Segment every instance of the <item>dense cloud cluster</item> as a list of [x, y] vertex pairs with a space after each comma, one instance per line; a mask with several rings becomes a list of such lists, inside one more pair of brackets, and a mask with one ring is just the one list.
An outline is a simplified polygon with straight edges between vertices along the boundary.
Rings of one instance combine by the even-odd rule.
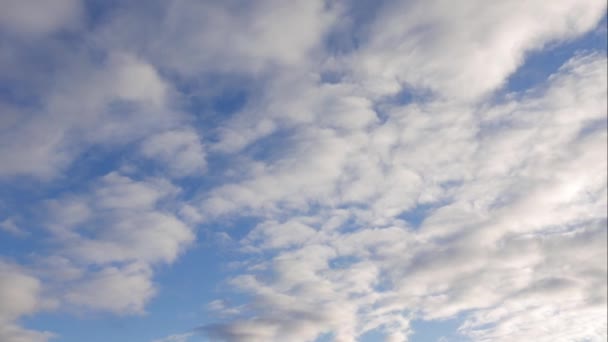
[[[42, 190], [12, 184], [15, 192], [35, 192], [26, 209], [18, 209], [0, 193], [0, 233], [3, 238], [40, 240], [36, 246], [44, 246], [23, 257], [0, 256], [0, 340], [10, 342], [49, 342], [54, 333], [23, 328], [19, 319], [43, 311], [107, 312], [119, 315], [145, 313], [148, 301], [160, 291], [153, 278], [157, 267], [171, 264], [199, 239], [217, 235], [230, 242], [220, 246], [237, 252], [236, 275], [224, 281], [242, 302], [218, 298], [207, 306], [217, 320], [156, 341], [181, 342], [199, 339], [230, 342], [313, 341], [323, 337], [338, 342], [352, 342], [373, 331], [392, 342], [407, 341], [413, 332], [412, 322], [462, 319], [457, 334], [474, 341], [601, 341], [606, 339], [607, 275], [607, 51], [578, 50], [529, 89], [508, 89], [504, 86], [531, 53], [555, 48], [584, 34], [605, 35], [606, 2], [598, 0], [520, 1], [320, 1], [147, 1], [126, 1], [104, 6], [97, 1], [62, 0], [57, 2], [1, 0], [0, 32], [0, 184], [36, 183]], [[229, 110], [215, 108], [214, 101], [236, 88], [248, 94], [243, 104]], [[244, 234], [233, 234], [227, 222], [240, 217], [254, 222]]]

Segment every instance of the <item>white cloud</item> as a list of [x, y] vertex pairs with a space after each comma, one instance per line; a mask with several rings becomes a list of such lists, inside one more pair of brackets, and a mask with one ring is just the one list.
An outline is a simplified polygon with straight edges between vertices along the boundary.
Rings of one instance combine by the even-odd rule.
[[[135, 49], [151, 57], [154, 63], [174, 70], [187, 77], [204, 72], [259, 72], [278, 66], [298, 66], [303, 63], [307, 63], [307, 59], [319, 44], [323, 34], [331, 23], [334, 14], [327, 10], [324, 1], [292, 1], [288, 3], [274, 0], [264, 0], [243, 7], [231, 2], [178, 0], [169, 2], [156, 2], [146, 10], [139, 8], [129, 8], [113, 18], [109, 24], [96, 32], [96, 39], [100, 44], [129, 50]], [[151, 36], [148, 30], [154, 27], [158, 34]]]
[[61, 29], [70, 28], [76, 28], [82, 16], [82, 5], [80, 0], [64, 0], [54, 1], [53, 4], [43, 0], [1, 0], [0, 5], [4, 10], [0, 13], [0, 27], [13, 33], [29, 35], [43, 35], [53, 33]]
[[54, 86], [44, 94], [41, 108], [12, 108], [17, 112], [15, 120], [7, 122], [2, 128], [4, 132], [1, 138], [0, 157], [5, 161], [0, 168], [0, 176], [30, 175], [48, 179], [57, 177], [60, 171], [66, 168], [85, 148], [96, 145], [107, 146], [118, 146], [133, 142], [159, 130], [174, 127], [182, 119], [180, 114], [168, 107], [169, 88], [160, 77], [153, 66], [128, 54], [110, 54], [104, 65], [100, 67], [85, 58], [56, 79]]
[[[53, 267], [67, 271], [48, 275], [51, 283], [58, 282], [66, 284], [63, 288], [57, 289], [57, 295], [64, 298], [70, 305], [122, 314], [143, 313], [146, 302], [157, 292], [152, 281], [154, 264], [171, 263], [194, 239], [192, 228], [173, 214], [175, 201], [170, 200], [179, 193], [177, 188], [165, 180], [153, 179], [138, 181], [117, 173], [110, 173], [99, 180], [88, 192], [49, 202], [50, 219], [49, 228], [60, 247], [55, 258], [61, 263]], [[91, 264], [100, 267], [98, 271], [90, 270]], [[162, 201], [168, 201], [172, 204], [165, 208]]]
[[14, 265], [3, 262], [0, 265], [2, 273], [1, 293], [3, 304], [1, 314], [2, 320], [14, 319], [24, 314], [34, 313], [39, 307], [37, 299], [40, 289], [40, 283], [37, 279], [29, 275]]
[[176, 176], [199, 175], [203, 172], [206, 165], [203, 147], [197, 134], [190, 130], [173, 130], [154, 135], [146, 139], [142, 144], [141, 150], [143, 155], [149, 158], [157, 159], [164, 164], [171, 174]]
[[[228, 341], [282, 340], [289, 337], [308, 341], [332, 330], [345, 340], [352, 340], [371, 329], [385, 330], [388, 338], [403, 340], [411, 333], [410, 315], [429, 320], [449, 318], [469, 311], [461, 332], [476, 340], [551, 339], [598, 339], [605, 335], [605, 318], [598, 313], [605, 308], [605, 265], [605, 196], [606, 127], [586, 128], [605, 117], [606, 58], [598, 55], [575, 56], [540, 88], [503, 104], [481, 106], [482, 110], [442, 102], [390, 109], [390, 118], [365, 130], [365, 135], [339, 134], [334, 130], [307, 128], [288, 140], [287, 154], [251, 175], [244, 182], [219, 188], [203, 209], [223, 213], [246, 209], [270, 220], [258, 225], [242, 243], [247, 250], [272, 249], [275, 256], [247, 267], [233, 285], [252, 296], [251, 304], [238, 314], [233, 323], [208, 326], [207, 334]], [[408, 213], [420, 204], [432, 204], [420, 227], [414, 231], [408, 224]], [[348, 218], [336, 227], [322, 228], [335, 208], [346, 205]], [[385, 141], [364, 138], [395, 125], [395, 136], [384, 137]], [[361, 200], [357, 201], [345, 190], [356, 189], [360, 183], [372, 185], [369, 190], [359, 190]], [[584, 241], [591, 241], [584, 254], [577, 248]], [[276, 223], [273, 218], [285, 214], [292, 219]], [[222, 198], [223, 207], [212, 207], [218, 197]], [[567, 265], [586, 265], [581, 271]], [[565, 325], [578, 328], [554, 328]], [[388, 154], [381, 149], [391, 146]]]
[[[8, 181], [24, 175], [45, 180], [49, 194], [43, 223], [23, 212], [0, 223], [1, 228], [14, 234], [29, 224], [46, 227], [50, 242], [30, 272], [0, 260], [0, 299], [17, 299], [0, 308], [0, 339], [12, 342], [45, 342], [51, 335], [22, 328], [18, 319], [49, 307], [46, 297], [54, 297], [65, 310], [106, 311], [117, 315], [146, 313], [146, 304], [158, 291], [154, 278], [155, 266], [173, 263], [195, 240], [195, 224], [225, 227], [224, 221], [246, 215], [260, 221], [240, 239], [228, 232], [209, 232], [211, 242], [240, 241], [240, 252], [250, 254], [229, 284], [248, 299], [211, 302], [218, 321], [191, 333], [172, 335], [158, 341], [186, 341], [201, 333], [222, 341], [311, 341], [328, 333], [336, 341], [355, 341], [368, 331], [377, 330], [389, 341], [406, 341], [412, 333], [411, 321], [464, 317], [459, 332], [477, 341], [606, 339], [606, 92], [606, 55], [580, 52], [540, 86], [495, 100], [489, 98], [523, 62], [527, 54], [577, 37], [593, 29], [607, 8], [601, 0], [509, 1], [382, 1], [372, 10], [361, 2], [291, 1], [264, 0], [241, 7], [232, 1], [153, 1], [143, 9], [128, 3], [90, 27], [76, 43], [43, 37], [78, 26], [80, 3], [65, 0], [35, 16], [32, 9], [47, 5], [33, 1], [0, 1], [12, 16], [0, 13], [0, 28], [12, 35], [40, 39], [40, 44], [5, 42], [0, 64], [17, 90], [0, 99], [0, 177]], [[195, 89], [212, 78], [243, 76], [255, 86], [243, 107], [230, 116], [207, 121], [208, 102], [187, 113], [181, 111], [204, 90]], [[95, 179], [75, 180], [78, 190], [53, 187], [73, 175], [62, 175], [87, 149], [120, 151], [117, 170]], [[27, 52], [52, 57], [48, 66], [29, 73]], [[145, 160], [161, 166], [152, 170], [137, 163]], [[207, 165], [207, 161], [220, 159], [220, 165]]]
[[52, 333], [29, 330], [21, 327], [17, 324], [17, 320], [23, 316], [33, 314], [46, 306], [41, 298], [41, 285], [39, 280], [26, 272], [18, 266], [0, 260], [0, 304], [0, 340], [8, 342], [46, 342], [53, 336]]
[[475, 0], [457, 3], [439, 0], [435, 1], [391, 1], [381, 9], [365, 35], [363, 46], [353, 59], [353, 69], [369, 90], [382, 94], [399, 92], [401, 85], [427, 88], [448, 99], [474, 99], [495, 89], [522, 63], [526, 54], [544, 47], [548, 44], [573, 38], [592, 29], [605, 13], [606, 2], [595, 0], [578, 1], [570, 0], [548, 3], [543, 0], [523, 3], [519, 1], [503, 1], [496, 3]]
[[[296, 245], [300, 245], [304, 243], [315, 235], [315, 230], [304, 223], [295, 220], [284, 223], [274, 222], [276, 221], [265, 222], [257, 226], [248, 235], [248, 239], [255, 241], [257, 240], [262, 242], [262, 247], [271, 248], [284, 248]], [[289, 235], [284, 234], [289, 230]]]
[[29, 330], [23, 329], [16, 325], [7, 324], [3, 324], [0, 328], [0, 336], [4, 341], [9, 342], [45, 342], [50, 340], [53, 338], [53, 334], [46, 332], [40, 332]]
[[122, 267], [106, 267], [90, 275], [75, 286], [73, 290], [66, 295], [66, 300], [72, 304], [85, 306], [99, 310], [121, 314], [138, 313], [143, 313], [145, 305], [150, 298], [154, 295], [156, 291], [151, 281], [152, 272], [150, 268], [145, 264], [132, 263]]

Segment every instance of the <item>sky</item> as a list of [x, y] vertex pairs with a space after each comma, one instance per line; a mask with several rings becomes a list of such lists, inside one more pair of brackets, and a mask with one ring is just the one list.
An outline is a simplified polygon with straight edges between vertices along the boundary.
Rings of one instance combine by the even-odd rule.
[[336, 342], [607, 341], [607, 5], [605, 0], [399, 0], [224, 0], [0, 0], [0, 342]]

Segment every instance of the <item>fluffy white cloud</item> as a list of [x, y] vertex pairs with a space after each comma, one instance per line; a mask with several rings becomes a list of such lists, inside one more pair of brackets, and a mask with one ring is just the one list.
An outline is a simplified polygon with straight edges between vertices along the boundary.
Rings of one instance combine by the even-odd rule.
[[143, 155], [150, 158], [156, 159], [163, 163], [172, 175], [178, 176], [183, 176], [201, 174], [206, 166], [205, 153], [199, 138], [197, 134], [190, 130], [173, 130], [160, 133], [147, 138], [142, 144], [141, 150]]
[[369, 89], [380, 94], [398, 92], [403, 85], [426, 88], [447, 99], [474, 99], [493, 90], [504, 82], [507, 76], [514, 72], [523, 61], [526, 54], [552, 43], [575, 37], [592, 29], [604, 14], [606, 6], [604, 1], [590, 0], [583, 1], [569, 0], [550, 3], [541, 0], [529, 2], [513, 1], [503, 1], [496, 3], [475, 0], [456, 3], [442, 0], [434, 1], [388, 1], [381, 9], [367, 32], [362, 34], [363, 46], [355, 55], [353, 62], [355, 71]]
[[[323, 335], [340, 342], [355, 341], [368, 331], [379, 331], [387, 341], [406, 341], [412, 333], [412, 319], [433, 320], [463, 317], [459, 332], [477, 341], [552, 340], [602, 340], [606, 338], [606, 94], [606, 54], [579, 52], [542, 84], [528, 90], [491, 98], [531, 53], [575, 38], [592, 29], [606, 12], [604, 0], [514, 1], [360, 1], [345, 2], [264, 0], [253, 3], [179, 0], [122, 3], [118, 11], [100, 9], [100, 19], [79, 27], [81, 3], [63, 0], [51, 7], [38, 1], [1, 1], [0, 33], [12, 38], [0, 43], [0, 81], [15, 86], [0, 95], [0, 182], [26, 175], [43, 180], [38, 200], [46, 190], [50, 198], [26, 211], [1, 217], [0, 228], [9, 233], [36, 232], [27, 225], [46, 228], [48, 248], [33, 257], [31, 272], [0, 260], [0, 303], [11, 302], [0, 307], [0, 339], [15, 342], [45, 342], [51, 335], [20, 327], [19, 319], [48, 307], [47, 296], [56, 298], [62, 309], [105, 311], [120, 315], [146, 313], [146, 304], [158, 291], [154, 281], [155, 266], [173, 263], [195, 240], [195, 224], [226, 241], [239, 241], [241, 259], [229, 284], [247, 299], [211, 302], [218, 321], [188, 333], [169, 336], [159, 341], [187, 341], [200, 333], [221, 341], [313, 341]], [[206, 96], [223, 87], [213, 81], [225, 78], [245, 80], [248, 96], [242, 108], [211, 120]], [[73, 180], [74, 189], [56, 186], [73, 175], [63, 173], [87, 150], [95, 152], [117, 151], [104, 176]], [[255, 227], [237, 237], [221, 229], [241, 215], [255, 218]], [[79, 39], [54, 34], [72, 28]], [[48, 55], [48, 66], [35, 57]]]
[[118, 146], [135, 141], [160, 130], [176, 126], [182, 116], [169, 108], [168, 100], [169, 92], [168, 87], [151, 65], [128, 54], [110, 54], [103, 66], [97, 66], [86, 60], [59, 77], [41, 100], [42, 108], [12, 107], [14, 119], [0, 122], [3, 133], [1, 138], [0, 157], [5, 161], [0, 168], [0, 176], [31, 175], [48, 179], [54, 177], [67, 166], [87, 147], [96, 145], [109, 146]]
[[106, 267], [99, 271], [91, 274], [75, 286], [73, 290], [66, 295], [66, 300], [72, 304], [85, 306], [98, 310], [107, 311], [120, 314], [137, 313], [143, 313], [146, 302], [154, 295], [156, 291], [151, 281], [152, 272], [149, 266], [145, 264], [132, 263], [122, 267]]
[[[204, 72], [260, 72], [276, 66], [296, 66], [307, 62], [313, 51], [321, 43], [323, 34], [331, 24], [335, 14], [323, 1], [292, 1], [288, 3], [274, 0], [265, 0], [244, 6], [236, 1], [219, 2], [205, 1], [177, 0], [168, 2], [155, 1], [145, 10], [127, 5], [128, 9], [112, 18], [111, 22], [96, 32], [96, 41], [101, 44], [128, 50], [136, 50], [152, 58], [156, 64], [172, 69], [187, 77]], [[154, 29], [158, 34], [149, 35], [149, 29]]]
[[[167, 181], [159, 179], [137, 181], [117, 173], [110, 173], [99, 180], [88, 192], [48, 202], [50, 216], [49, 229], [61, 247], [55, 252], [64, 257], [57, 259], [63, 266], [55, 264], [54, 268], [67, 270], [54, 275], [46, 275], [53, 282], [62, 282], [69, 285], [59, 290], [57, 295], [65, 298], [66, 302], [75, 306], [120, 313], [143, 313], [146, 302], [157, 292], [152, 281], [153, 266], [159, 263], [171, 263], [194, 239], [193, 230], [188, 224], [180, 220], [173, 212], [180, 209], [173, 206], [178, 202], [172, 199], [180, 190]], [[90, 269], [91, 264], [97, 267]]]
[[45, 306], [45, 301], [41, 299], [41, 285], [39, 280], [21, 268], [13, 264], [0, 260], [0, 304], [0, 340], [8, 342], [44, 342], [49, 340], [53, 335], [48, 332], [42, 332], [24, 329], [17, 324], [17, 319], [23, 316], [32, 314], [44, 308]]
[[[225, 341], [281, 340], [289, 337], [308, 342], [325, 333], [334, 332], [337, 340], [352, 341], [366, 331], [379, 328], [387, 333], [387, 339], [404, 340], [411, 331], [409, 323], [411, 316], [429, 320], [449, 318], [469, 311], [460, 332], [478, 341], [526, 339], [603, 339], [605, 332], [605, 280], [606, 130], [601, 124], [606, 115], [606, 58], [594, 54], [574, 57], [541, 87], [519, 98], [497, 105], [487, 104], [478, 108], [439, 102], [421, 106], [412, 105], [390, 109], [390, 119], [365, 129], [365, 134], [339, 134], [337, 130], [310, 127], [290, 138], [284, 156], [250, 174], [245, 181], [220, 188], [202, 208], [224, 214], [245, 208], [264, 217], [297, 216], [280, 222], [269, 220], [258, 225], [242, 243], [247, 251], [274, 250], [273, 256], [244, 270], [251, 275], [236, 278], [233, 285], [252, 296], [251, 304], [238, 312], [234, 323], [209, 326], [204, 332]], [[424, 204], [430, 208], [417, 229], [408, 217]], [[347, 216], [335, 225], [322, 224], [343, 214], [334, 208], [344, 208]], [[373, 140], [375, 130], [394, 133]], [[363, 197], [343, 196], [352, 188]]]

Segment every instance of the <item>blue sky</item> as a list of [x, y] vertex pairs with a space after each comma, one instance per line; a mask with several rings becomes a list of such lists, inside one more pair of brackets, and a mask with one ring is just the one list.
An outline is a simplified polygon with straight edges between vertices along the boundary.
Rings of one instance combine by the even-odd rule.
[[322, 0], [198, 1], [0, 0], [0, 229], [0, 341], [13, 342], [198, 342], [315, 342], [606, 341], [607, 57], [606, 2], [598, 0], [514, 1], [330, 1]]

